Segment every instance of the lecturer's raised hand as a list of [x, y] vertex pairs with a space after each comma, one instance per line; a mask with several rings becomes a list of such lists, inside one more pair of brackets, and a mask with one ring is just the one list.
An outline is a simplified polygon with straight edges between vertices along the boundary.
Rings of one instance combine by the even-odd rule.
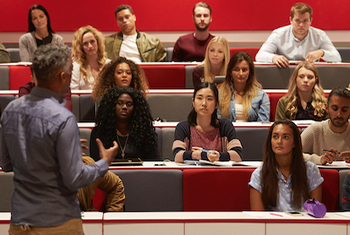
[[99, 154], [101, 159], [105, 159], [107, 161], [108, 165], [110, 165], [114, 159], [117, 154], [118, 150], [118, 145], [116, 141], [113, 141], [113, 146], [107, 149], [104, 148], [103, 144], [100, 139], [97, 138], [96, 140], [99, 150]]

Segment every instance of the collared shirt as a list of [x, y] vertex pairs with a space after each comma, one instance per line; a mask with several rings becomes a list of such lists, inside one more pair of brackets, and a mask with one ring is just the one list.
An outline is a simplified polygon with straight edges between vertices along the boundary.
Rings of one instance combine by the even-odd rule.
[[81, 218], [79, 204], [77, 197], [77, 189], [88, 185], [107, 172], [108, 166], [106, 161], [102, 160], [93, 165], [85, 166], [82, 161], [82, 151], [79, 136], [79, 130], [74, 115], [62, 106], [63, 100], [61, 95], [50, 90], [38, 87], [34, 87], [31, 93], [13, 101], [7, 106], [2, 115], [1, 120], [2, 125], [0, 139], [0, 164], [4, 171], [14, 171], [14, 181], [15, 189], [12, 197], [11, 214], [11, 224], [48, 227], [60, 225], [73, 218]]
[[292, 31], [292, 26], [288, 25], [274, 30], [267, 40], [262, 46], [256, 56], [256, 61], [261, 62], [267, 62], [272, 63], [272, 59], [276, 54], [285, 56], [289, 60], [304, 60], [308, 53], [320, 49], [324, 51], [324, 56], [321, 58], [329, 62], [341, 62], [341, 57], [339, 53], [334, 46], [329, 38], [324, 31], [313, 27], [309, 27], [308, 34], [302, 41], [298, 40], [294, 35]]
[[[275, 211], [304, 211], [302, 207], [300, 208], [295, 208], [292, 203], [291, 193], [291, 174], [287, 181], [277, 167], [278, 177], [278, 193], [276, 207], [271, 209]], [[320, 185], [321, 185], [324, 180], [319, 171], [318, 167], [312, 162], [306, 161], [307, 174], [309, 189], [309, 193], [315, 189]], [[262, 192], [261, 181], [261, 173], [262, 165], [253, 172], [249, 184], [249, 186], [257, 190], [261, 193]]]

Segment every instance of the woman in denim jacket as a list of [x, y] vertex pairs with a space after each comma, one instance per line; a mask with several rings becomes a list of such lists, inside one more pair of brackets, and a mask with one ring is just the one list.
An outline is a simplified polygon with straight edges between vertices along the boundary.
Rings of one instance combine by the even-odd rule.
[[220, 117], [227, 118], [234, 122], [238, 121], [245, 122], [268, 122], [270, 113], [270, 103], [267, 94], [263, 91], [260, 83], [256, 80], [253, 60], [249, 54], [245, 52], [239, 52], [232, 56], [228, 66], [225, 81], [219, 88], [220, 98], [220, 104], [218, 112], [219, 119]]

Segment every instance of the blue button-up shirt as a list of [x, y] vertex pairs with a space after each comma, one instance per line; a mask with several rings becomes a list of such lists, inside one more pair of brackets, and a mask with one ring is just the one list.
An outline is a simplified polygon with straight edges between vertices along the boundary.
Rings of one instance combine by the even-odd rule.
[[77, 197], [77, 189], [90, 184], [99, 177], [105, 174], [108, 169], [107, 161], [102, 160], [92, 165], [85, 166], [82, 161], [82, 153], [79, 135], [79, 131], [75, 117], [70, 111], [63, 107], [63, 97], [57, 93], [47, 89], [36, 87], [29, 94], [13, 101], [6, 108], [1, 116], [0, 165], [4, 171], [14, 171], [14, 181], [15, 189], [12, 197], [11, 224], [48, 227], [60, 225], [73, 218], [81, 218], [79, 204]]
[[[278, 193], [276, 207], [272, 209], [275, 211], [304, 211], [302, 207], [300, 208], [295, 208], [293, 205], [291, 195], [291, 174], [287, 181], [277, 167], [278, 177]], [[308, 184], [310, 192], [317, 188], [324, 180], [319, 171], [318, 167], [312, 162], [306, 161], [306, 165]], [[262, 165], [253, 172], [248, 186], [252, 187], [262, 193], [261, 180], [261, 173]]]

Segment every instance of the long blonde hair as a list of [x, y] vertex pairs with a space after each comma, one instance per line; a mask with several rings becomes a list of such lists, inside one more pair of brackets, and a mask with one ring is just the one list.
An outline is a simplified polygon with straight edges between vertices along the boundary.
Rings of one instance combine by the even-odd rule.
[[317, 68], [313, 64], [309, 62], [302, 62], [295, 68], [291, 77], [290, 76], [288, 91], [287, 99], [288, 103], [285, 110], [287, 118], [292, 118], [297, 114], [298, 110], [298, 104], [300, 103], [300, 99], [298, 94], [298, 90], [296, 82], [300, 68], [304, 68], [313, 72], [315, 77], [315, 83], [311, 93], [312, 101], [311, 105], [314, 107], [314, 115], [322, 118], [327, 114], [325, 106], [326, 102], [326, 98], [324, 96], [324, 92], [322, 87], [320, 83], [320, 79]]
[[246, 61], [249, 65], [249, 76], [246, 83], [244, 94], [242, 98], [243, 113], [243, 117], [248, 120], [248, 110], [250, 106], [251, 108], [253, 98], [258, 95], [258, 90], [262, 88], [261, 84], [257, 81], [255, 74], [255, 69], [252, 57], [248, 53], [244, 52], [238, 52], [232, 56], [228, 65], [225, 79], [222, 85], [219, 89], [220, 98], [219, 103], [221, 112], [221, 116], [225, 118], [230, 118], [230, 104], [234, 89], [234, 85], [232, 75], [232, 71], [237, 63], [241, 63], [242, 61]]
[[213, 82], [211, 75], [211, 69], [212, 71], [211, 64], [209, 58], [209, 52], [210, 48], [213, 43], [219, 43], [222, 45], [224, 53], [224, 59], [222, 65], [221, 70], [219, 75], [225, 76], [226, 74], [227, 67], [230, 57], [230, 53], [229, 49], [228, 42], [224, 37], [217, 36], [213, 38], [212, 38], [210, 42], [208, 44], [206, 50], [205, 59], [197, 66], [204, 66], [204, 82]]
[[73, 60], [78, 63], [79, 63], [80, 67], [80, 72], [83, 78], [86, 83], [88, 82], [88, 78], [90, 74], [90, 70], [91, 70], [87, 60], [85, 52], [83, 50], [83, 37], [86, 33], [91, 32], [94, 36], [96, 38], [98, 49], [97, 53], [98, 55], [97, 61], [100, 69], [101, 70], [105, 63], [107, 59], [107, 54], [105, 51], [104, 38], [102, 35], [102, 33], [90, 25], [79, 28], [74, 34], [74, 39], [72, 43], [73, 49]]

